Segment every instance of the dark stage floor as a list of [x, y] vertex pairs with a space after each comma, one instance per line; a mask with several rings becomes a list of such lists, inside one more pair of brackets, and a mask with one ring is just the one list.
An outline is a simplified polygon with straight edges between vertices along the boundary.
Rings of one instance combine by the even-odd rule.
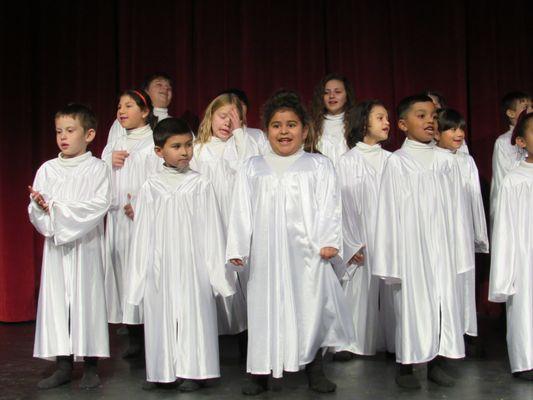
[[[53, 363], [32, 358], [34, 323], [19, 324], [0, 324], [0, 399], [125, 399], [129, 400], [144, 399], [223, 399], [248, 398], [240, 394], [241, 385], [245, 382], [244, 366], [239, 363], [236, 339], [231, 337], [221, 337], [221, 380], [213, 386], [191, 394], [184, 394], [174, 390], [157, 390], [149, 393], [140, 389], [145, 376], [143, 366], [138, 362], [126, 362], [118, 357], [126, 342], [126, 338], [116, 335], [116, 325], [110, 328], [113, 358], [103, 361], [100, 367], [101, 387], [91, 391], [83, 391], [77, 388], [81, 372], [80, 364], [75, 370], [75, 380], [70, 384], [47, 391], [36, 390], [36, 383], [53, 369]], [[337, 392], [330, 395], [319, 395], [308, 390], [303, 373], [289, 374], [277, 384], [279, 390], [255, 397], [259, 399], [390, 399], [401, 400], [436, 399], [533, 400], [533, 382], [526, 382], [513, 378], [509, 373], [504, 334], [500, 321], [487, 321], [482, 324], [487, 334], [486, 357], [482, 359], [469, 359], [452, 362], [459, 377], [454, 388], [441, 388], [423, 379], [422, 391], [410, 391], [399, 389], [394, 382], [394, 363], [381, 354], [371, 358], [360, 358], [347, 363], [335, 363], [328, 361], [326, 365], [328, 375], [338, 384]], [[417, 367], [417, 373], [422, 379], [425, 375], [425, 365]]]

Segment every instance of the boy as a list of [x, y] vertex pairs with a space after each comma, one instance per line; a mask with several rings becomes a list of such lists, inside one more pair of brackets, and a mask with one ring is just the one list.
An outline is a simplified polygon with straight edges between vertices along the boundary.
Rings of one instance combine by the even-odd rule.
[[389, 157], [383, 173], [379, 199], [375, 246], [375, 256], [373, 274], [381, 277], [394, 286], [395, 307], [397, 316], [396, 349], [397, 370], [396, 381], [400, 387], [415, 389], [420, 388], [420, 384], [413, 374], [412, 364], [428, 362], [428, 379], [442, 386], [453, 386], [453, 379], [446, 373], [442, 357], [457, 358], [464, 357], [464, 347], [460, 304], [456, 296], [457, 274], [473, 269], [473, 260], [460, 255], [468, 254], [461, 233], [465, 231], [460, 224], [464, 219], [456, 199], [460, 192], [460, 173], [452, 155], [435, 151], [432, 141], [436, 128], [436, 112], [434, 104], [428, 96], [418, 95], [403, 99], [398, 106], [398, 127], [408, 136], [402, 147]]
[[[224, 266], [225, 238], [218, 206], [212, 185], [206, 178], [188, 168], [193, 152], [193, 137], [187, 124], [182, 119], [168, 118], [158, 124], [154, 131], [155, 153], [165, 161], [163, 171], [151, 176], [144, 184], [138, 194], [130, 256], [131, 273], [126, 296], [127, 302], [133, 305], [144, 304], [146, 364], [147, 381], [153, 383], [172, 383], [178, 378], [186, 379], [180, 387], [180, 391], [193, 391], [201, 388], [203, 380], [220, 376], [219, 368], [217, 319], [213, 289], [224, 297], [234, 293], [234, 283], [227, 279]], [[145, 388], [156, 386], [148, 384]]]
[[103, 220], [110, 203], [110, 187], [107, 167], [104, 162], [94, 157], [87, 150], [87, 145], [95, 139], [96, 119], [91, 110], [81, 105], [71, 104], [57, 112], [55, 117], [56, 139], [61, 152], [58, 157], [43, 164], [37, 172], [34, 183], [30, 186], [31, 200], [28, 209], [30, 220], [35, 227], [45, 238], [40, 290], [37, 315], [34, 357], [57, 361], [57, 370], [49, 377], [40, 381], [37, 386], [42, 389], [49, 389], [71, 381], [73, 357], [77, 361], [84, 359], [84, 373], [79, 387], [87, 389], [97, 387], [100, 382], [97, 373], [97, 357], [109, 357], [109, 351], [103, 268], [104, 229]]
[[523, 159], [525, 155], [524, 151], [519, 146], [511, 144], [511, 138], [513, 129], [517, 122], [518, 117], [523, 110], [527, 109], [531, 110], [531, 99], [530, 95], [524, 92], [510, 92], [504, 96], [501, 102], [501, 109], [509, 125], [509, 130], [497, 138], [494, 147], [492, 162], [492, 178], [490, 194], [490, 217], [491, 223], [493, 222], [495, 209], [497, 202], [497, 197], [500, 185], [505, 175]]

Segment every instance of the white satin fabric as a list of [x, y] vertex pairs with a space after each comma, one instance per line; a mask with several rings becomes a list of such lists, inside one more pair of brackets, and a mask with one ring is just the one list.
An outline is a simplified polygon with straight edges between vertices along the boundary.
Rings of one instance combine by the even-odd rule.
[[37, 230], [45, 237], [35, 335], [34, 357], [54, 360], [56, 356], [67, 356], [73, 354], [78, 361], [84, 356], [97, 357], [109, 357], [109, 347], [104, 284], [104, 231], [103, 220], [110, 203], [110, 186], [108, 169], [102, 161], [94, 157], [89, 152], [75, 158], [62, 160], [57, 158], [44, 163], [38, 170], [32, 187], [41, 193], [49, 205], [49, 213], [45, 213], [32, 199], [28, 208], [30, 220]]
[[345, 153], [349, 150], [345, 140], [344, 117], [344, 113], [333, 115], [326, 114], [323, 121], [322, 134], [319, 139], [317, 144], [317, 148], [322, 154], [326, 156], [336, 165], [341, 155]]
[[173, 382], [177, 377], [191, 379], [206, 379], [220, 376], [216, 305], [213, 291], [223, 296], [233, 295], [234, 291], [234, 281], [224, 267], [225, 245], [225, 235], [218, 206], [212, 185], [207, 179], [194, 171], [183, 172], [182, 178], [169, 185], [168, 174], [179, 174], [166, 168], [163, 172], [149, 178], [139, 192], [131, 246], [129, 283], [126, 296], [128, 304], [137, 305], [144, 304], [144, 318], [147, 380], [153, 382]]
[[492, 254], [489, 289], [489, 300], [495, 302], [507, 302], [507, 346], [512, 372], [519, 372], [533, 369], [533, 211], [531, 207], [533, 203], [533, 164], [522, 161], [517, 168], [508, 173], [502, 182], [495, 213], [494, 227], [492, 239]]
[[359, 142], [355, 147], [340, 157], [337, 167], [342, 196], [343, 237], [344, 243], [343, 251], [345, 264], [365, 245], [363, 252], [365, 259], [362, 265], [349, 264], [342, 283], [349, 304], [355, 331], [355, 341], [345, 348], [336, 348], [336, 351], [347, 351], [362, 355], [374, 355], [379, 347], [394, 352], [394, 333], [395, 327], [394, 310], [390, 301], [392, 293], [387, 296], [384, 292], [392, 290], [390, 285], [386, 285], [377, 277], [372, 275], [372, 269], [377, 210], [381, 177], [385, 163], [390, 154], [378, 144], [372, 146]]
[[[244, 161], [260, 152], [257, 142], [250, 135], [248, 130], [236, 129], [231, 137], [225, 142], [213, 136], [210, 142], [203, 144], [197, 143], [194, 147], [193, 159], [191, 161], [191, 168], [201, 173], [210, 179], [213, 185], [220, 208], [225, 233], [227, 232], [232, 200], [234, 183], [237, 172], [242, 166]], [[237, 272], [233, 271], [237, 284], [236, 295], [229, 297], [216, 296], [219, 334], [237, 334], [247, 329], [246, 304], [246, 289], [248, 278], [248, 270]]]
[[[102, 154], [102, 158], [106, 163], [111, 171], [112, 201], [107, 217], [106, 230], [106, 253], [105, 274], [106, 296], [109, 323], [118, 323], [139, 324], [143, 322], [142, 307], [134, 307], [125, 303], [125, 295], [130, 263], [128, 261], [130, 241], [133, 228], [133, 221], [128, 218], [124, 212], [124, 206], [129, 202], [128, 193], [132, 196], [131, 203], [134, 209], [137, 194], [143, 184], [149, 176], [162, 169], [163, 160], [155, 155], [152, 131], [148, 125], [134, 131], [121, 135], [114, 142], [107, 145]], [[129, 154], [122, 168], [116, 168], [112, 166], [112, 152], [118, 150], [127, 150]], [[138, 135], [140, 130], [144, 130], [142, 135]], [[133, 134], [136, 140], [128, 137]]]
[[255, 128], [251, 128], [247, 126], [245, 128], [246, 133], [252, 137], [252, 138], [256, 143], [258, 147], [261, 154], [265, 154], [269, 151], [271, 147], [266, 134], [262, 130]]
[[407, 140], [401, 149], [395, 152], [388, 158], [382, 177], [379, 200], [373, 267], [373, 274], [385, 279], [390, 283], [400, 283], [393, 288], [397, 320], [396, 339], [396, 362], [407, 364], [426, 362], [439, 355], [451, 358], [464, 357], [463, 325], [463, 313], [458, 296], [462, 287], [458, 283], [458, 275], [474, 268], [474, 261], [470, 255], [465, 237], [464, 218], [460, 202], [462, 192], [460, 171], [453, 155], [442, 152], [436, 152], [432, 146]]
[[275, 173], [262, 155], [250, 158], [239, 172], [236, 182], [229, 226], [226, 259], [244, 259], [250, 272], [247, 294], [249, 342], [248, 346], [247, 371], [254, 374], [271, 374], [275, 377], [281, 377], [284, 371], [296, 371], [312, 361], [320, 348], [331, 346], [345, 346], [354, 340], [353, 325], [342, 289], [330, 263], [321, 259], [319, 252], [322, 247], [342, 248], [341, 211], [340, 193], [332, 163], [323, 155], [303, 153], [283, 173]]

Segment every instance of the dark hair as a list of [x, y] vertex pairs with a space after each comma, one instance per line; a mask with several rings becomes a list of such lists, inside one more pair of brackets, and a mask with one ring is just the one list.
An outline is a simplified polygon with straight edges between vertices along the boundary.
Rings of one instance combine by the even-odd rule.
[[327, 75], [315, 86], [311, 106], [313, 127], [318, 140], [322, 134], [324, 117], [327, 112], [327, 110], [324, 105], [324, 98], [325, 86], [329, 81], [336, 80], [343, 82], [346, 93], [346, 103], [344, 107], [344, 130], [346, 135], [350, 131], [349, 122], [349, 115], [353, 106], [355, 105], [356, 100], [354, 91], [351, 82], [343, 75], [336, 73], [331, 73]]
[[147, 91], [149, 87], [152, 82], [153, 81], [157, 79], [163, 79], [168, 81], [171, 87], [172, 85], [173, 87], [173, 81], [171, 77], [167, 74], [162, 72], [156, 72], [145, 77], [141, 86], [142, 90]]
[[399, 103], [397, 107], [397, 116], [399, 120], [405, 118], [405, 115], [409, 110], [415, 103], [424, 102], [429, 102], [433, 103], [432, 99], [428, 96], [424, 94], [415, 95], [406, 97], [402, 99]]
[[385, 107], [381, 101], [374, 99], [360, 102], [353, 108], [350, 114], [350, 131], [347, 132], [346, 139], [347, 144], [350, 149], [356, 146], [357, 143], [363, 141], [364, 136], [367, 134], [369, 123], [369, 117], [372, 110], [375, 106], [381, 106]]
[[84, 105], [75, 103], [71, 103], [57, 111], [55, 115], [55, 119], [64, 116], [68, 116], [74, 118], [72, 119], [78, 118], [81, 125], [85, 132], [91, 129], [96, 130], [97, 126], [97, 120], [96, 116], [92, 110], [88, 107]]
[[445, 131], [450, 130], [460, 129], [465, 130], [466, 126], [465, 120], [459, 112], [453, 109], [449, 108], [441, 109], [437, 111], [438, 118], [438, 129], [441, 133]]
[[316, 142], [309, 115], [301, 101], [299, 95], [295, 92], [282, 89], [274, 93], [265, 103], [262, 108], [262, 121], [264, 129], [268, 134], [268, 126], [275, 113], [281, 110], [289, 110], [294, 112], [298, 117], [303, 126], [308, 128], [308, 134], [304, 144], [304, 150], [310, 152], [316, 152]]
[[131, 89], [125, 91], [120, 94], [119, 99], [123, 96], [128, 96], [132, 98], [142, 111], [146, 111], [146, 109], [149, 113], [146, 119], [147, 125], [148, 123], [153, 130], [159, 119], [153, 114], [153, 107], [151, 99], [149, 95], [142, 89]]
[[516, 143], [516, 137], [520, 137], [524, 138], [527, 125], [528, 122], [532, 119], [533, 119], [533, 112], [528, 113], [526, 108], [526, 110], [523, 110], [519, 116], [517, 123], [513, 130], [511, 141], [511, 142], [514, 146]]
[[515, 111], [516, 102], [523, 99], [529, 99], [532, 97], [528, 93], [520, 91], [515, 91], [507, 93], [502, 99], [501, 102], [501, 111], [506, 119], [509, 123], [511, 122], [506, 112], [510, 109]]
[[163, 147], [168, 139], [173, 136], [178, 135], [183, 135], [187, 134], [192, 136], [191, 130], [187, 122], [180, 118], [166, 118], [158, 123], [155, 127], [153, 132], [153, 136], [154, 144], [159, 147]]
[[436, 97], [440, 105], [440, 109], [448, 108], [447, 106], [447, 102], [443, 95], [440, 93], [436, 91], [430, 90], [425, 90], [422, 94], [426, 95], [431, 98], [432, 97]]
[[232, 94], [238, 97], [241, 102], [248, 108], [249, 108], [249, 100], [246, 93], [242, 90], [238, 88], [229, 88], [219, 93], [219, 95], [222, 94]]

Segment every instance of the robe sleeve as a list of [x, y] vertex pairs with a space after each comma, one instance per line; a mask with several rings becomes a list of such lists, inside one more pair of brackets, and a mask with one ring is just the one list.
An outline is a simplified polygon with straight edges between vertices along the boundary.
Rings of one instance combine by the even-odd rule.
[[474, 235], [475, 251], [479, 253], [489, 253], [489, 244], [487, 231], [486, 220], [481, 191], [478, 170], [473, 159], [470, 156], [470, 165], [471, 163], [469, 182], [469, 191], [471, 202], [471, 209], [474, 227]]
[[507, 301], [508, 297], [515, 294], [515, 271], [516, 255], [515, 246], [517, 238], [515, 236], [516, 228], [515, 224], [516, 222], [513, 210], [514, 203], [511, 198], [509, 188], [504, 186], [498, 195], [498, 204], [496, 205], [492, 245], [491, 268], [489, 282], [489, 301], [496, 302], [503, 302]]
[[60, 245], [72, 242], [84, 236], [95, 228], [103, 219], [109, 207], [111, 194], [109, 174], [108, 170], [104, 165], [99, 165], [93, 177], [95, 190], [94, 194], [90, 200], [82, 201], [73, 201], [51, 200], [50, 205], [50, 216], [52, 227], [54, 234], [54, 241], [55, 245]]
[[[51, 221], [50, 214], [42, 210], [34, 200], [30, 197], [30, 202], [28, 207], [29, 219], [39, 233], [46, 237], [52, 237], [54, 234], [53, 227]], [[45, 192], [43, 192], [45, 185], [45, 166], [42, 166], [37, 172], [32, 187], [37, 191], [41, 193], [47, 203], [50, 199]]]
[[512, 162], [507, 157], [504, 147], [504, 143], [502, 139], [497, 139], [495, 143], [492, 160], [492, 180], [490, 194], [490, 213], [491, 219], [493, 219], [498, 201], [498, 194], [500, 186], [505, 176], [512, 166]]
[[120, 135], [124, 129], [116, 118], [109, 131], [107, 139], [106, 145], [102, 153], [101, 157], [111, 168], [111, 156], [114, 146], [115, 142]]

